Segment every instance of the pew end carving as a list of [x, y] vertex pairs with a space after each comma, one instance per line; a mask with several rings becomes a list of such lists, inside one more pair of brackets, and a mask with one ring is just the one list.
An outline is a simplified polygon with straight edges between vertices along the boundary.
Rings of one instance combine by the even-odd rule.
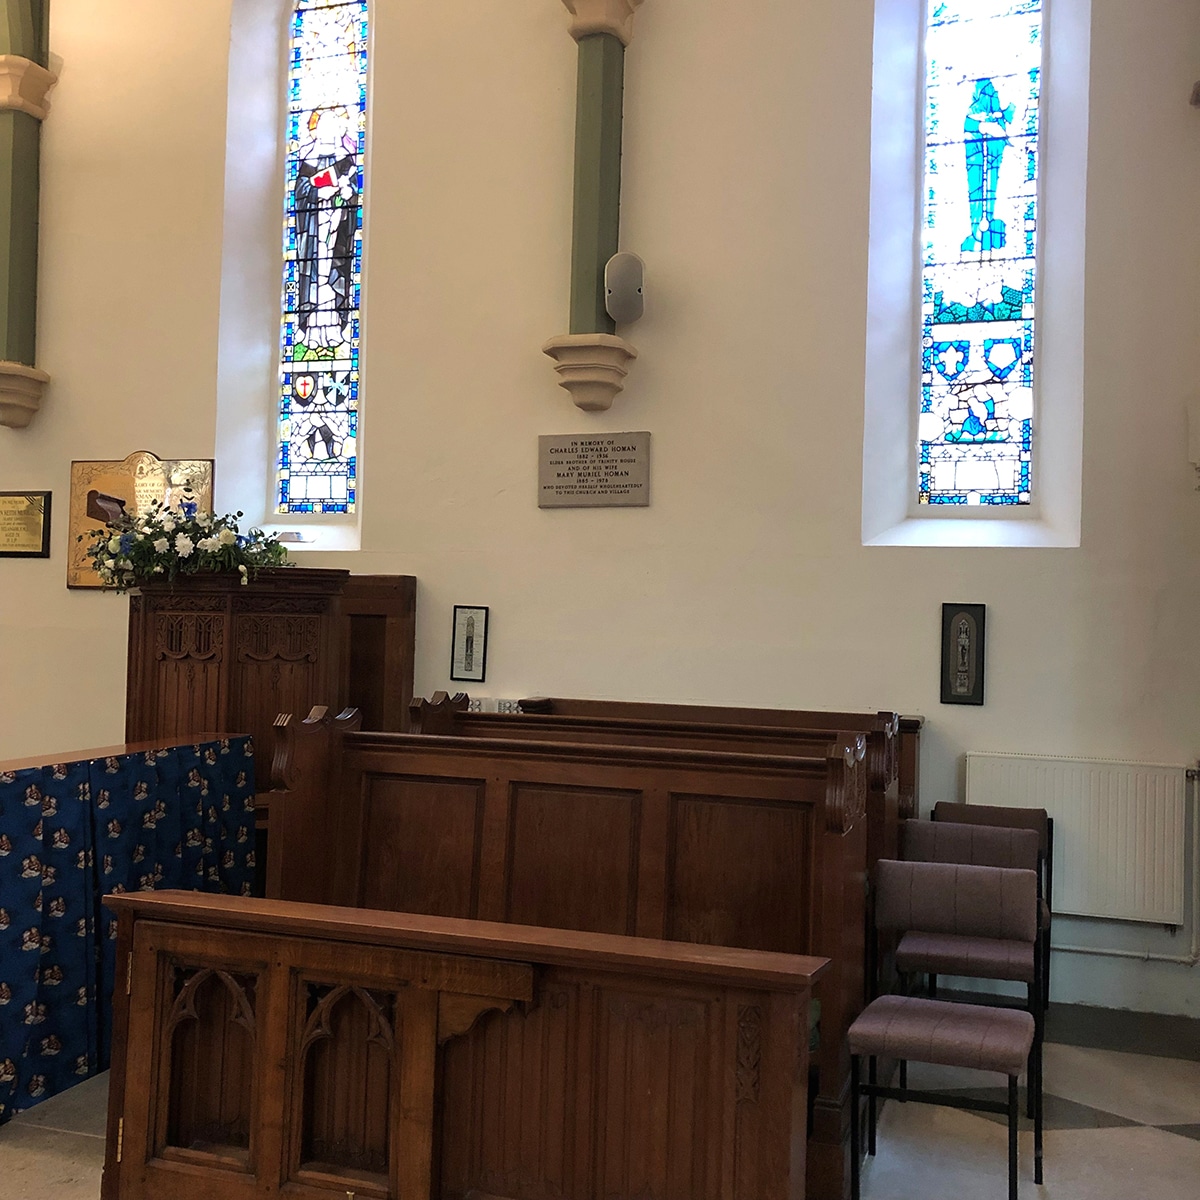
[[333, 718], [326, 706], [314, 706], [303, 721], [296, 721], [291, 714], [278, 714], [272, 727], [274, 741], [271, 772], [273, 819], [272, 833], [268, 842], [267, 895], [273, 897], [286, 895], [293, 899], [319, 903], [330, 901], [330, 889], [328, 844], [331, 820], [337, 816], [327, 802], [335, 783], [331, 773], [345, 735], [360, 730], [363, 717], [358, 709], [346, 709]]

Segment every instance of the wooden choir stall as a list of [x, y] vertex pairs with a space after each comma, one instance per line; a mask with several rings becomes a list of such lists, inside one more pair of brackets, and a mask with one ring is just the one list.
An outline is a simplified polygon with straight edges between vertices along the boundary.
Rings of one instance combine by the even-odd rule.
[[567, 1196], [585, 1200], [803, 1200], [808, 993], [826, 964], [820, 959], [560, 930], [272, 901], [164, 893], [106, 899], [119, 915], [118, 960], [128, 962], [128, 992], [117, 999], [104, 1200], [235, 1200], [266, 1196], [552, 1200]]
[[[748, 1141], [729, 1132], [746, 1094], [721, 1118], [730, 1078], [744, 1073], [749, 1041], [719, 1070], [710, 1046], [701, 1084], [698, 1050], [676, 1059], [676, 1018], [639, 1002], [620, 1011], [646, 1013], [645, 1050], [611, 1049], [608, 1016], [555, 987], [476, 1010], [479, 1022], [441, 1045], [434, 1075], [449, 1091], [436, 1105], [431, 1194], [475, 1200], [559, 1200], [563, 1197], [802, 1197], [842, 1200], [849, 1188], [849, 1064], [844, 1033], [865, 1002], [865, 886], [869, 864], [895, 846], [898, 820], [915, 809], [918, 718], [541, 700], [520, 714], [469, 714], [464, 698], [414, 702], [411, 734], [362, 733], [358, 713], [277, 718], [267, 888], [284, 909], [239, 909], [247, 937], [257, 929], [262, 970], [282, 962], [261, 922], [289, 914], [358, 924], [366, 931], [450, 930], [485, 921], [496, 939], [583, 950], [594, 937], [700, 956], [729, 952], [830, 960], [814, 991], [820, 1002], [819, 1046], [806, 1154], [795, 1147], [806, 1135], [800, 1096], [808, 1082], [809, 1006], [795, 999], [818, 977], [810, 962], [788, 987], [797, 1020], [793, 1050], [770, 1066], [787, 1074], [792, 1098], [749, 1139], [765, 1165], [763, 1138], [790, 1131], [791, 1149], [765, 1173], [744, 1172]], [[358, 986], [359, 1008], [345, 1007], [343, 1026], [379, 1043], [380, 994], [392, 995], [389, 1029], [407, 1012], [387, 982], [313, 982], [303, 1007], [294, 963], [290, 975], [291, 1074], [278, 1085], [299, 1108], [269, 1118], [265, 1144], [291, 1195], [301, 1178], [338, 1192], [349, 1160], [325, 1179], [327, 1133], [299, 1133], [294, 1123], [340, 1120], [343, 1141], [370, 1115], [339, 1090], [304, 1092], [330, 1038], [331, 988]], [[564, 1054], [594, 1103], [610, 1080], [634, 1070], [665, 1071], [669, 1095], [695, 1088], [717, 1106], [681, 1116], [646, 1083], [642, 1143], [621, 1130], [611, 1155], [600, 1112], [562, 1094], [547, 1099], [547, 1072], [557, 1080]], [[158, 1110], [124, 1108], [126, 1148], [131, 1114], [140, 1130], [135, 1159], [188, 1161], [188, 1145], [208, 1154], [201, 1116], [176, 1136], [161, 1097]], [[191, 1020], [185, 971], [170, 978], [158, 951], [158, 975], [134, 973], [134, 1015], [149, 1003], [174, 1030]], [[243, 969], [205, 959], [212, 1021], [245, 1025]], [[379, 1148], [399, 1135], [372, 1125], [375, 1149], [358, 1195], [409, 1197], [402, 1179], [387, 1183]], [[172, 1105], [216, 1104], [225, 1084], [190, 1072]], [[566, 969], [564, 961], [512, 949], [505, 960], [543, 971]], [[130, 1073], [140, 1086], [153, 1064], [130, 1048]], [[105, 1200], [167, 1192], [127, 1191], [128, 1167], [119, 1192], [106, 1182]], [[279, 1020], [282, 982], [261, 994]], [[161, 1056], [172, 1037], [191, 1047], [184, 1032], [155, 1033]], [[639, 1067], [657, 1040], [669, 1060]], [[447, 987], [437, 1005], [472, 1006]], [[459, 953], [434, 940], [404, 949]], [[278, 1088], [255, 1074], [248, 1096]], [[711, 1129], [693, 1144], [684, 1126]], [[743, 1023], [725, 1008], [726, 1032]], [[270, 1141], [282, 1120], [286, 1142]], [[460, 1085], [470, 1102], [449, 1099]]]

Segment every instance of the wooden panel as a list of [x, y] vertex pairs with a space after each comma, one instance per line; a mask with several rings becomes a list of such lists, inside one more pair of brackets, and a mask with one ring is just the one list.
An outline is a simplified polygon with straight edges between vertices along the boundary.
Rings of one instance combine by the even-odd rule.
[[323, 985], [309, 980], [300, 980], [306, 1019], [301, 1049], [304, 1059], [303, 1104], [296, 1172], [332, 1173], [344, 1167], [374, 1177], [380, 1186], [387, 1186], [394, 1064], [396, 1051], [395, 998], [391, 994], [346, 986]]
[[[603, 989], [596, 998], [597, 1176], [595, 1189], [600, 1195], [652, 1196], [659, 1200], [714, 1200], [721, 1195], [721, 1114], [729, 1081], [723, 1076], [720, 1007], [718, 998], [615, 988]], [[696, 1130], [706, 1130], [707, 1138], [696, 1140]]]
[[[244, 1200], [282, 1194], [305, 1200], [349, 1193], [378, 1200], [464, 1199], [481, 1194], [520, 1200], [803, 1200], [806, 1045], [800, 1015], [823, 961], [593, 934], [177, 893], [109, 898], [131, 948], [131, 993], [116, 995], [113, 1098], [103, 1189], [104, 1200]], [[243, 1064], [229, 1064], [231, 1023], [249, 1035]], [[425, 950], [436, 927], [449, 953]], [[221, 1141], [204, 1140], [217, 1114]], [[449, 1038], [441, 1067], [436, 1046]]]
[[252, 1085], [255, 1048], [255, 997], [257, 977], [209, 969], [175, 970], [173, 982], [174, 1001], [167, 1031], [171, 1046], [167, 1069], [169, 1098], [163, 1145], [190, 1150], [224, 1153], [249, 1161], [252, 1114]]
[[[362, 712], [363, 727], [369, 729], [386, 729], [394, 727], [385, 723], [386, 701], [385, 677], [379, 669], [379, 664], [385, 661], [387, 646], [387, 617], [377, 614], [350, 614], [347, 619], [350, 627], [350, 665], [348, 704]], [[290, 709], [282, 709], [278, 711], [295, 711]]]
[[637, 792], [611, 789], [551, 787], [514, 782], [511, 792], [509, 827], [510, 858], [505, 920], [514, 923], [633, 935], [636, 931], [638, 831], [640, 820], [640, 798]]
[[175, 739], [177, 730], [193, 731], [204, 728], [225, 728], [222, 700], [223, 667], [219, 661], [184, 660], [160, 660], [156, 663], [152, 690], [155, 707], [148, 729], [151, 738], [161, 741]]
[[366, 908], [468, 918], [477, 915], [480, 843], [484, 793], [484, 782], [391, 775], [366, 779], [362, 829], [364, 861], [358, 901]]
[[526, 1200], [558, 1200], [571, 1194], [575, 1159], [572, 1132], [576, 1127], [575, 1049], [580, 1033], [580, 998], [577, 984], [563, 983], [545, 988], [532, 1009], [488, 1016], [466, 1037], [448, 1043], [443, 1054], [443, 1116], [441, 1132], [441, 1175], [443, 1196], [463, 1197], [472, 1190]]
[[714, 796], [676, 795], [672, 798], [667, 936], [673, 939], [777, 951], [791, 950], [809, 945], [813, 872], [813, 821], [811, 808], [802, 805], [736, 800]]

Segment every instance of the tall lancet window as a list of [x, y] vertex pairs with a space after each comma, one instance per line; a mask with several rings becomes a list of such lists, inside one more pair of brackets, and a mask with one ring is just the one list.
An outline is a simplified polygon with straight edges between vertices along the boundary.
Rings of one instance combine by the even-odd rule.
[[918, 502], [935, 505], [1029, 505], [1033, 488], [1034, 389], [1039, 209], [1039, 115], [1043, 65], [1042, 0], [928, 0], [925, 40], [925, 136], [921, 276], [921, 387], [919, 429]]
[[368, 5], [366, 0], [297, 0], [292, 20], [288, 85], [283, 300], [281, 347], [277, 511], [281, 513], [353, 513], [356, 499], [363, 190], [367, 107]]

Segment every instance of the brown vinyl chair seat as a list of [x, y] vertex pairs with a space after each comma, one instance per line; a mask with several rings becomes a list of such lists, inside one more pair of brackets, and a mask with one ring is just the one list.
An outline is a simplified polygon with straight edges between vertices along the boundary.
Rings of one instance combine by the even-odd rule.
[[920, 972], [1033, 983], [1035, 943], [996, 938], [977, 937], [959, 934], [910, 931], [903, 934], [896, 949], [895, 960], [897, 969], [907, 974]]
[[1031, 1014], [1023, 1010], [995, 1008], [887, 994], [873, 1001], [856, 1019], [848, 1032], [850, 1054], [865, 1057], [876, 1056], [998, 1072], [1012, 1077], [1020, 1074], [1025, 1068], [1034, 1039], [1035, 1023]]

